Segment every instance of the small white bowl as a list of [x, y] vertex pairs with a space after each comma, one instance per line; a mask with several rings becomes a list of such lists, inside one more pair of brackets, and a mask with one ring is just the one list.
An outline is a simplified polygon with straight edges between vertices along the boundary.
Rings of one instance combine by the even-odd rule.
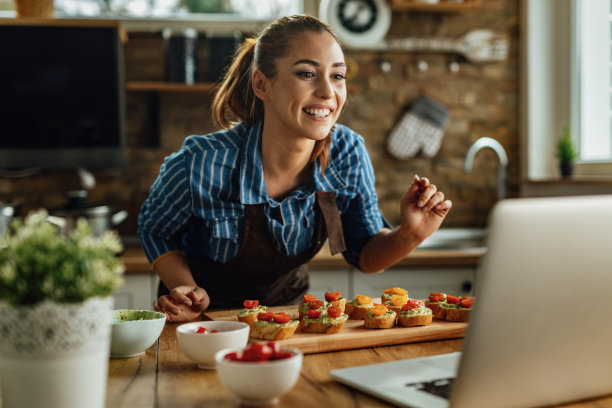
[[111, 311], [112, 325], [111, 334], [111, 345], [110, 356], [113, 358], [121, 358], [137, 356], [143, 354], [145, 350], [152, 346], [157, 340], [161, 333], [165, 324], [166, 316], [162, 313], [146, 310], [119, 309]]
[[[200, 321], [180, 325], [176, 329], [176, 333], [179, 345], [183, 353], [193, 361], [202, 369], [216, 369], [215, 353], [221, 349], [230, 348], [241, 348], [246, 346], [249, 336], [250, 326], [246, 323], [234, 321]], [[209, 333], [203, 334], [196, 332], [199, 327], [204, 327]], [[211, 333], [209, 332], [216, 329], [219, 333]]]
[[290, 352], [294, 355], [285, 359], [260, 362], [245, 362], [225, 360], [224, 358], [228, 353], [241, 351], [243, 348], [225, 349], [216, 353], [217, 370], [220, 380], [229, 393], [240, 400], [243, 405], [270, 405], [278, 403], [279, 397], [289, 391], [298, 381], [302, 366], [303, 354], [298, 348], [281, 347], [281, 351]]

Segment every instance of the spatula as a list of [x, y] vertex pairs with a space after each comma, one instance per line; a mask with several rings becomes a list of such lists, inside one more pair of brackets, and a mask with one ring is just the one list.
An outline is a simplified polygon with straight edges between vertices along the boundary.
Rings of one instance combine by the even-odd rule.
[[509, 40], [507, 35], [498, 33], [488, 30], [473, 30], [459, 38], [393, 38], [385, 40], [378, 44], [367, 49], [382, 51], [417, 51], [450, 52], [460, 53], [471, 62], [478, 63], [493, 61], [502, 61], [507, 58], [509, 49]]

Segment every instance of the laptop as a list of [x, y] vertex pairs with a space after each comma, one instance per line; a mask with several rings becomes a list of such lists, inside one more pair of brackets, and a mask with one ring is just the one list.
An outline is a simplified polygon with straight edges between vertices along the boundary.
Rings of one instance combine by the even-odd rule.
[[514, 408], [544, 406], [612, 394], [612, 315], [610, 311], [612, 288], [612, 195], [544, 198], [524, 198], [503, 200], [496, 205], [490, 215], [487, 243], [488, 250], [477, 270], [475, 284], [475, 302], [461, 352], [332, 370], [331, 375], [333, 379], [399, 406], [431, 408], [444, 407], [510, 407]]

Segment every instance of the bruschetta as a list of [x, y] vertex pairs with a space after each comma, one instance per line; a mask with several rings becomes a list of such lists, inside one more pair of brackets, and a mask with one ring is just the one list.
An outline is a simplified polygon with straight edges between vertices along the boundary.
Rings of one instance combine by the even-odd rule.
[[298, 320], [291, 320], [290, 314], [282, 313], [262, 312], [257, 315], [257, 319], [251, 326], [250, 333], [250, 337], [258, 339], [273, 340], [283, 340], [292, 336], [295, 332], [299, 324]]
[[259, 300], [245, 300], [243, 303], [244, 309], [240, 310], [237, 315], [238, 321], [244, 322], [250, 325], [256, 321], [257, 321], [257, 314], [261, 312], [267, 312], [267, 306], [259, 305]]
[[386, 329], [391, 328], [395, 326], [396, 318], [396, 313], [388, 308], [384, 305], [380, 304], [376, 304], [374, 307], [367, 311], [366, 316], [364, 320], [364, 327], [372, 329]]
[[347, 301], [346, 298], [342, 297], [342, 295], [340, 291], [336, 291], [338, 292], [325, 292], [325, 301], [329, 303], [330, 305], [334, 306], [339, 307], [342, 312], [343, 313], [344, 313], [346, 306]]
[[299, 331], [313, 333], [324, 333], [329, 334], [338, 332], [341, 330], [348, 318], [348, 315], [343, 313], [339, 307], [330, 305], [324, 313], [317, 310], [309, 310], [308, 315], [301, 318], [298, 328]]
[[381, 296], [381, 300], [383, 303], [391, 300], [394, 295], [404, 297], [407, 301], [408, 297], [408, 291], [402, 288], [396, 287], [391, 287], [393, 288], [388, 288], [383, 290], [383, 292]]
[[371, 297], [365, 295], [361, 295], [357, 294], [354, 300], [346, 304], [345, 313], [347, 314], [349, 319], [356, 320], [360, 320], [365, 319], [367, 311], [371, 309], [374, 306]]
[[402, 307], [398, 319], [398, 326], [403, 327], [408, 327], [428, 325], [432, 324], [433, 315], [432, 310], [426, 307], [422, 301], [413, 299], [409, 299]]

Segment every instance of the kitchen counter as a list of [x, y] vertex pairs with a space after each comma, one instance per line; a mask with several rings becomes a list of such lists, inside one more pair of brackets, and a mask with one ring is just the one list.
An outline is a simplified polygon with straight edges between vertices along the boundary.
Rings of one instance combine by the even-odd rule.
[[[157, 343], [140, 356], [122, 359], [110, 359], [109, 366], [106, 406], [110, 408], [171, 407], [211, 407], [220, 408], [241, 406], [223, 387], [215, 370], [201, 370], [182, 353], [177, 342], [175, 331], [178, 324], [167, 323]], [[352, 350], [305, 355], [301, 375], [295, 387], [281, 398], [278, 407], [290, 407], [294, 408], [327, 406], [346, 407], [386, 407], [391, 406], [382, 401], [332, 380], [330, 376], [330, 370], [366, 364], [370, 364], [451, 352], [460, 350], [462, 340], [445, 340]], [[563, 406], [567, 408], [612, 407], [612, 396]]]
[[[396, 264], [396, 267], [442, 266], [476, 266], [486, 251], [486, 248], [468, 248], [464, 249], [417, 249], [413, 253], [406, 257]], [[152, 273], [152, 269], [142, 250], [139, 246], [127, 246], [122, 256], [126, 269], [126, 274], [135, 273]], [[340, 254], [332, 256], [327, 245], [308, 263], [310, 269], [314, 270], [321, 269], [354, 269], [354, 267], [348, 264]]]

